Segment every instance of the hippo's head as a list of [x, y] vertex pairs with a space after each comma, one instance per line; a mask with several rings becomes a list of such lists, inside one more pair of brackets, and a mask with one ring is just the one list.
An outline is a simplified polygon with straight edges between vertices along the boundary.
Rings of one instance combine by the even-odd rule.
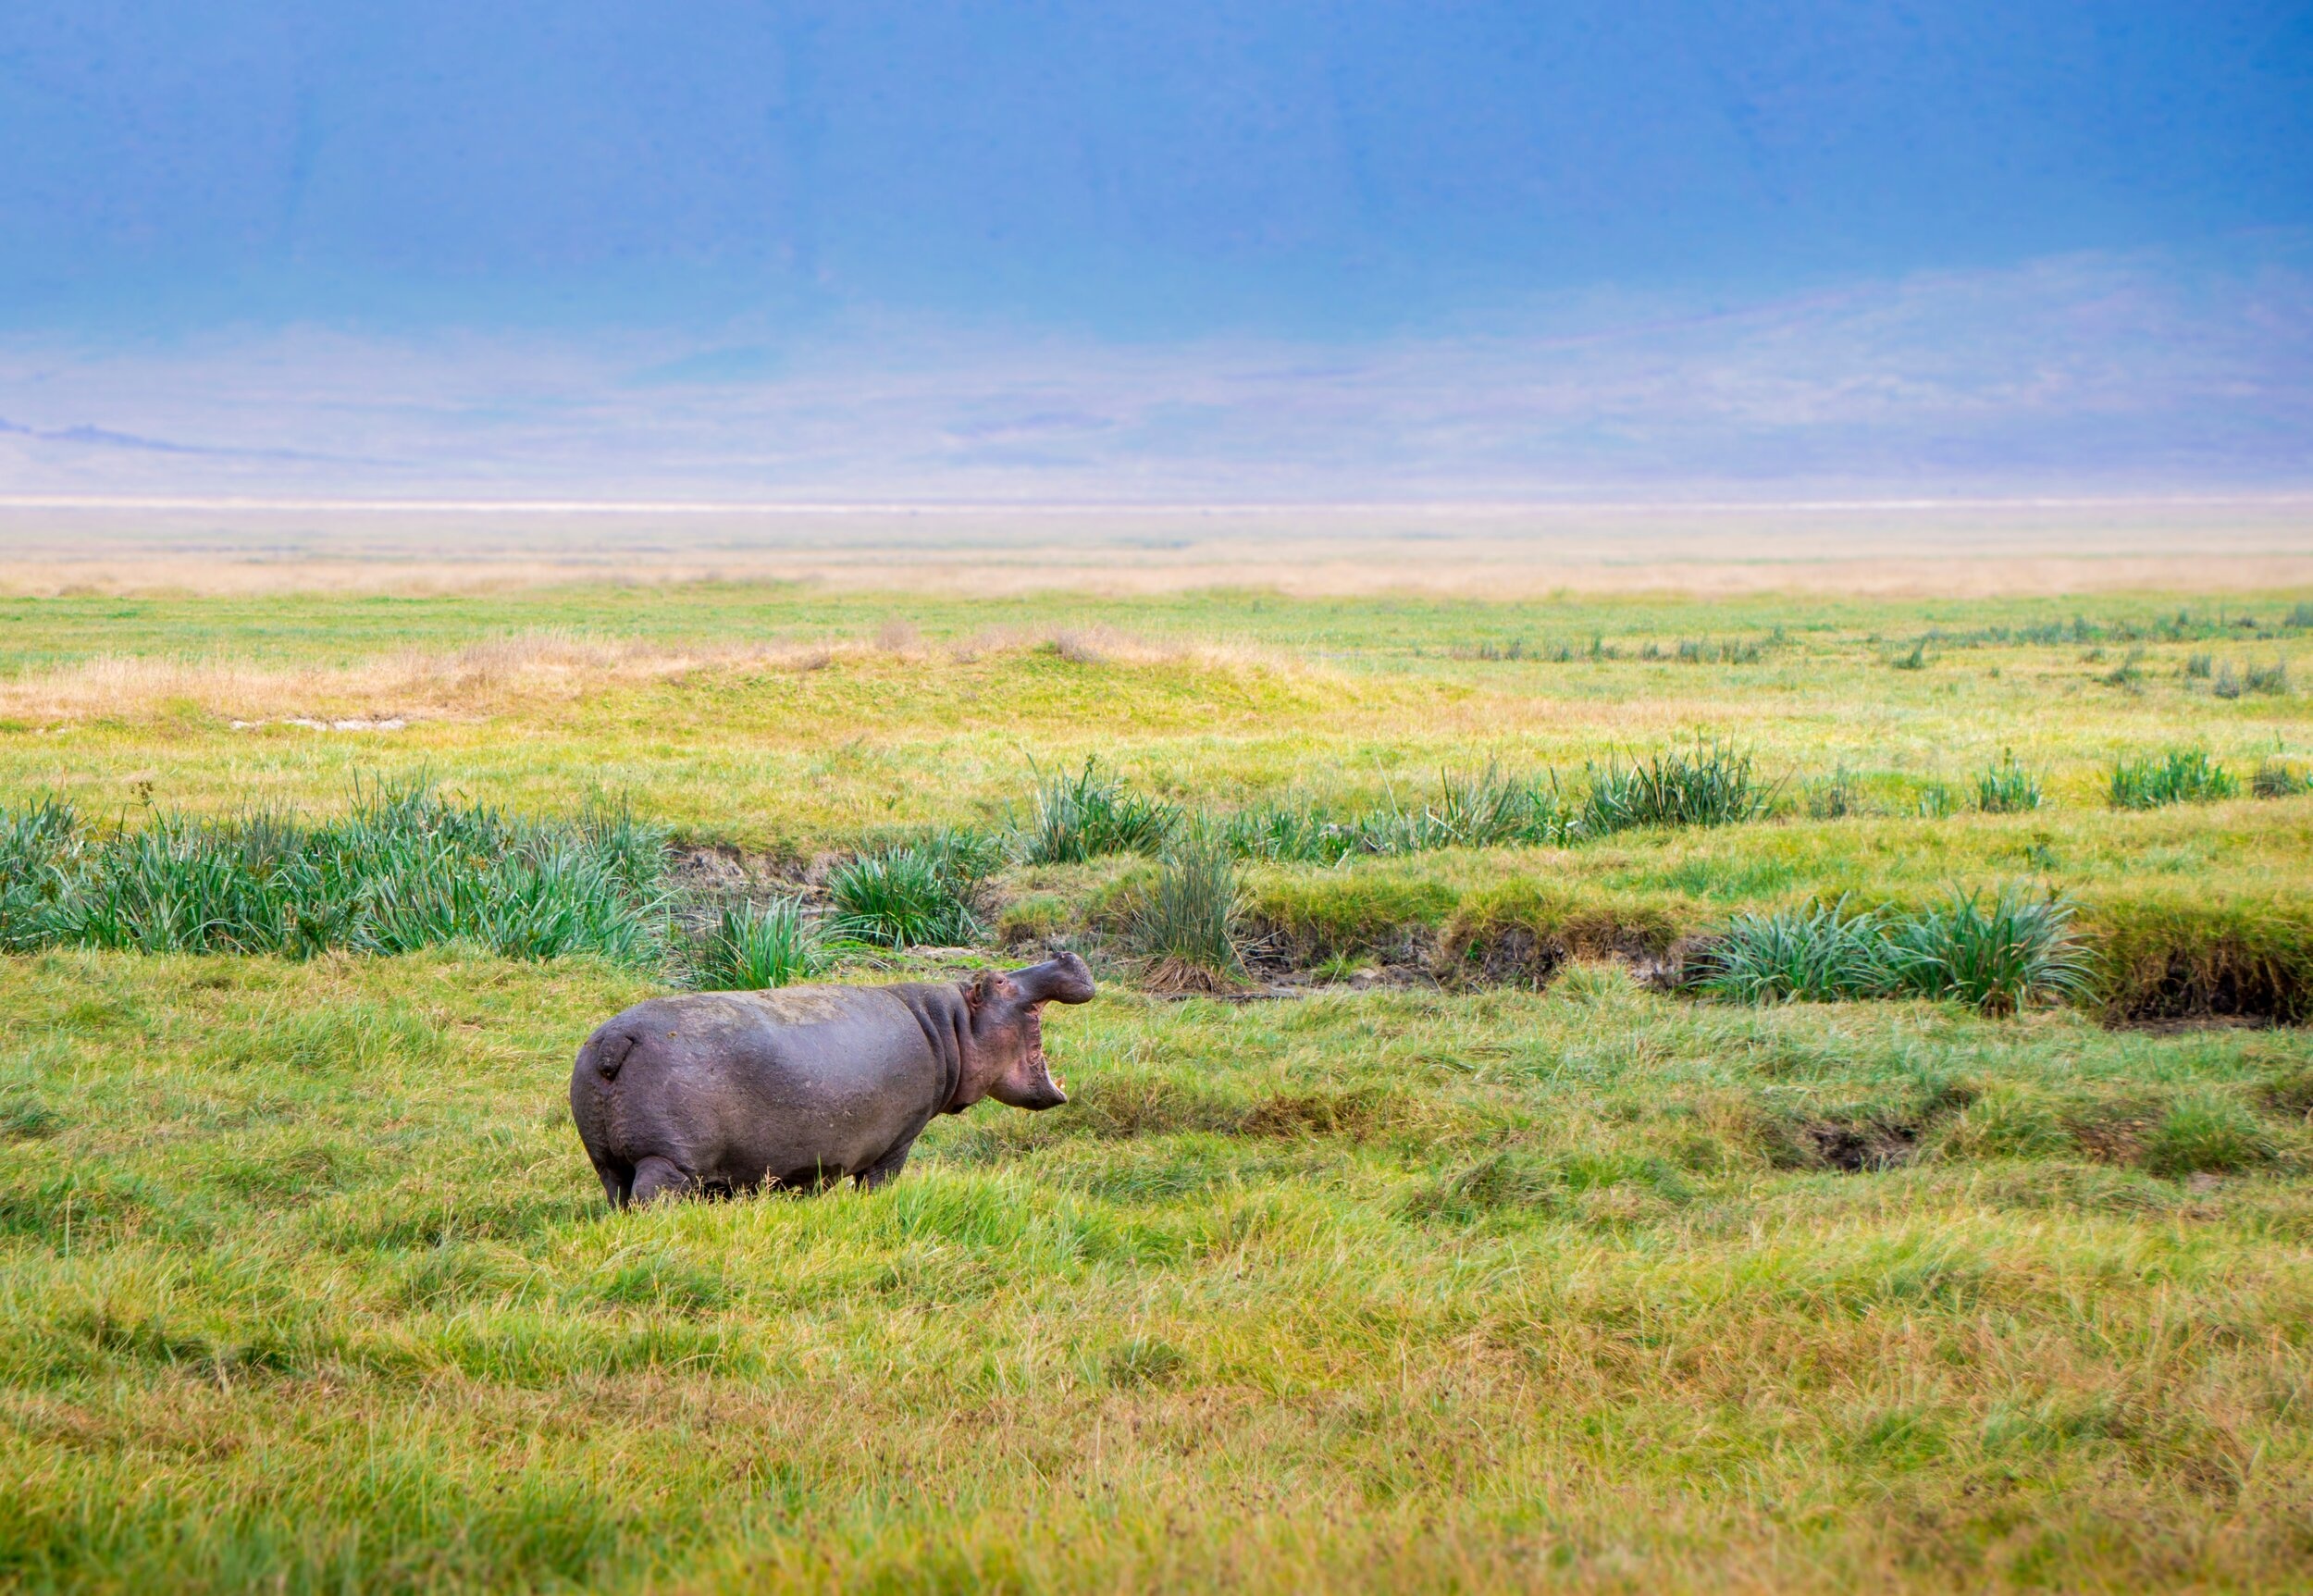
[[1047, 961], [1011, 972], [983, 971], [963, 988], [970, 1014], [971, 1058], [967, 1061], [966, 1083], [954, 1106], [959, 1107], [985, 1095], [1005, 1105], [1028, 1109], [1046, 1109], [1068, 1101], [1060, 1083], [1052, 1075], [1042, 1044], [1041, 1008], [1048, 1001], [1081, 1004], [1094, 997], [1094, 981], [1082, 959], [1066, 951]]

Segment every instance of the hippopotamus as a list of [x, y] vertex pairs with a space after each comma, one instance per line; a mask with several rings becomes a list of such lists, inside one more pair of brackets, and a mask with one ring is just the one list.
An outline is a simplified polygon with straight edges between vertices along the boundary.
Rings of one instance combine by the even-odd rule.
[[630, 1008], [597, 1028], [578, 1051], [569, 1091], [573, 1116], [588, 1153], [614, 1207], [690, 1194], [727, 1194], [765, 1186], [819, 1190], [847, 1176], [871, 1190], [898, 1175], [918, 1135], [937, 1113], [959, 1113], [983, 1098], [1038, 1111], [1068, 1101], [1042, 1047], [1041, 1010], [1045, 1002], [1086, 1003], [1095, 984], [1082, 958], [1065, 952], [1044, 963], [1007, 972], [986, 971], [962, 983], [795, 986], [763, 991], [698, 993], [651, 999]]

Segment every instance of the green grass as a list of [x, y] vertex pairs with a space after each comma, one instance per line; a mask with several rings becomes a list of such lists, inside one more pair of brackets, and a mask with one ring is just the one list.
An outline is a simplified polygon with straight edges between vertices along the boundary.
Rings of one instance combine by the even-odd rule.
[[1044, 1117], [983, 1107], [935, 1126], [909, 1176], [884, 1193], [608, 1214], [560, 1106], [568, 1057], [591, 1023], [649, 988], [598, 962], [521, 965], [460, 953], [303, 962], [56, 952], [0, 965], [0, 1084], [36, 1083], [44, 1119], [0, 1164], [0, 1538], [13, 1584], [188, 1589], [381, 1586], [1070, 1589], [1161, 1583], [1412, 1589], [1517, 1582], [1537, 1555], [1570, 1588], [1717, 1586], [1736, 1565], [1779, 1589], [2009, 1583], [2286, 1585], [2303, 1564], [2294, 1503], [2313, 1489], [2305, 1327], [2313, 1318], [2307, 1129], [2285, 1095], [2313, 1072], [2301, 1033], [2147, 1039], [2047, 1016], [2022, 1026], [1925, 1006], [1727, 1009], [1643, 993], [1610, 968], [1584, 966], [1544, 995], [1376, 995], [1247, 1006], [1108, 996], [1048, 1026], [1077, 1100]]
[[[0, 925], [44, 927], [0, 959], [0, 1590], [2286, 1589], [2303, 1581], [2313, 1491], [2313, 793], [2275, 777], [2223, 796], [2192, 772], [2305, 768], [2313, 702], [2243, 679], [2303, 633], [2304, 595], [1945, 600], [1812, 598], [1293, 600], [1261, 593], [968, 601], [710, 584], [419, 599], [0, 600]], [[1103, 995], [1046, 1018], [1068, 1107], [942, 1117], [886, 1190], [609, 1213], [563, 1106], [572, 1053], [602, 1018], [675, 984], [950, 977], [1003, 957], [995, 941], [1084, 951]], [[1755, 1004], [1678, 988], [1736, 926], [1778, 921], [1787, 946], [1761, 949]], [[625, 913], [641, 942], [551, 940], [552, 892]], [[1184, 998], [1181, 964], [1226, 974], [1243, 946], [1261, 985]], [[2114, 767], [2208, 800], [2115, 805]], [[402, 732], [316, 732], [285, 720], [403, 716]], [[56, 946], [68, 898], [110, 928]], [[364, 891], [276, 891], [325, 864]], [[377, 803], [426, 779], [432, 796], [393, 821]]]

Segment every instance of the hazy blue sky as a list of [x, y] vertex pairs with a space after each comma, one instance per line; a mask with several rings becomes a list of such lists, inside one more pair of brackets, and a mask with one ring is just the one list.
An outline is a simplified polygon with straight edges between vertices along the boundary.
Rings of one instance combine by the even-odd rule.
[[[1424, 402], [1479, 367], [1505, 393], [1581, 371], [1625, 394], [1619, 419], [1561, 415], [1523, 456], [1516, 425], [1487, 446], [1498, 473], [1562, 472], [1589, 439], [1643, 476], [1676, 464], [1649, 443], [1632, 370], [1655, 371], [1672, 393], [1735, 357], [1723, 338], [1665, 354], [1664, 328], [1778, 327], [1738, 352], [1763, 381], [1794, 360], [1817, 386], [1872, 385], [1887, 426], [1873, 458], [1909, 458], [1884, 402], [1929, 365], [2072, 439], [2047, 458], [2142, 463], [2140, 436], [2092, 425], [2101, 404], [2047, 382], [2122, 344], [2150, 362], [2128, 376], [2137, 435], [2159, 417], [2199, 416], [2203, 475], [2282, 476], [2313, 439], [2305, 241], [2313, 234], [2313, 5], [2233, 0], [2169, 4], [1630, 0], [1606, 4], [962, 4], [343, 0], [10, 0], [0, 24], [0, 421], [14, 426], [19, 478], [45, 481], [119, 438], [146, 452], [362, 452], [313, 436], [288, 387], [205, 436], [189, 395], [168, 438], [142, 437], [170, 381], [240, 383], [291, 341], [402, 372], [407, 407], [453, 405], [490, 421], [558, 392], [544, 376], [488, 391], [489, 340], [520, 340], [537, 373], [585, 371], [585, 403], [698, 408], [699, 391], [823, 403], [830, 363], [946, 374], [955, 414], [926, 426], [969, 452], [1049, 384], [1165, 368], [1169, 423], [1094, 417], [1111, 454], [1227, 427], [1175, 390], [1254, 358], [1304, 372], [1286, 402], [1327, 413], [1329, 371], [1404, 370], [1413, 340], [1424, 376], [1359, 424], [1403, 439]], [[1702, 454], [1838, 464], [1835, 445], [1743, 452], [1741, 438], [1795, 422], [1752, 409]], [[701, 442], [694, 469], [775, 486], [806, 479]], [[1931, 300], [1972, 344], [1970, 371], [1917, 316]], [[1894, 353], [1859, 305], [1901, 305]], [[375, 419], [352, 428], [390, 461], [402, 436]], [[2113, 321], [2116, 279], [2158, 314]], [[427, 442], [434, 468], [458, 453], [448, 432]], [[2086, 340], [2049, 353], [2050, 320]], [[522, 450], [477, 424], [476, 449]], [[2171, 365], [2198, 374], [2147, 398]]]

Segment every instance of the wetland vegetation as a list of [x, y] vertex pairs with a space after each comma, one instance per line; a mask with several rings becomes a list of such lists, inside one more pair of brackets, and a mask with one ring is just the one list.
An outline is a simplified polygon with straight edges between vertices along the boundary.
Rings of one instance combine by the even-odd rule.
[[[2288, 1587], [2313, 1552], [2313, 714], [2287, 666], [2313, 625], [2301, 593], [2229, 599], [1290, 600], [1257, 593], [957, 601], [706, 583], [438, 598], [0, 599], [0, 1587], [170, 1589], [1471, 1589]], [[1060, 945], [1095, 961], [1102, 996], [1049, 1021], [1068, 1107], [944, 1120], [886, 1191], [608, 1213], [563, 1104], [570, 1055], [595, 1021], [667, 986], [944, 976]]]

